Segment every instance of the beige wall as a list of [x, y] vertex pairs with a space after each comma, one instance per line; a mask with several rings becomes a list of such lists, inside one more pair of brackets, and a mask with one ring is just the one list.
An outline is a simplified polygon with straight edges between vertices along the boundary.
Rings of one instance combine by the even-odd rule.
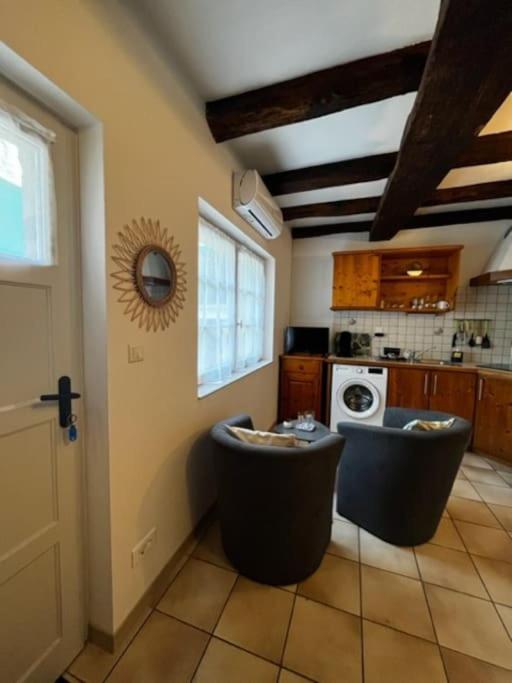
[[[366, 232], [359, 234], [337, 235], [293, 241], [291, 317], [291, 324], [332, 326], [334, 316], [330, 310], [332, 289], [332, 252], [368, 249], [370, 246]], [[511, 221], [495, 221], [497, 222], [400, 231], [392, 242], [373, 242], [370, 247], [381, 248], [397, 248], [401, 247], [456, 244], [464, 245], [461, 258], [461, 270], [460, 285], [466, 285], [471, 277], [482, 272], [493, 250], [509, 226]]]
[[[105, 194], [108, 252], [117, 232], [127, 221], [142, 216], [158, 218], [170, 229], [181, 246], [188, 273], [187, 303], [177, 322], [164, 333], [143, 333], [123, 315], [109, 280], [107, 292], [109, 459], [111, 515], [112, 622], [95, 606], [90, 616], [95, 626], [105, 630], [117, 629], [144, 591], [213, 500], [214, 492], [209, 464], [203, 450], [192, 449], [197, 439], [218, 418], [241, 411], [251, 412], [258, 427], [266, 427], [275, 419], [277, 396], [277, 367], [275, 363], [201, 400], [196, 399], [197, 201], [200, 196], [253, 237], [254, 233], [231, 210], [231, 174], [238, 164], [212, 141], [200, 105], [185, 89], [168, 62], [150, 43], [118, 3], [87, 0], [18, 0], [0, 0], [1, 40], [102, 121], [104, 136]], [[286, 233], [279, 240], [262, 245], [276, 257], [275, 354], [281, 348], [282, 328], [288, 323], [291, 256], [291, 242]], [[153, 527], [157, 527], [157, 545], [140, 567], [131, 569], [131, 548]], [[127, 344], [144, 345], [145, 362], [127, 365]], [[89, 587], [93, 593], [100, 588], [94, 584]]]

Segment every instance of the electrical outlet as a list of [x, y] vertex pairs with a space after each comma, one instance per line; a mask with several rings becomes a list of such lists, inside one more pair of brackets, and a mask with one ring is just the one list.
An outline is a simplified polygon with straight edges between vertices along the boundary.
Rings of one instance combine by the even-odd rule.
[[140, 362], [144, 360], [144, 346], [136, 346], [128, 345], [128, 362], [133, 363]]
[[135, 568], [146, 556], [152, 549], [156, 542], [156, 527], [153, 527], [144, 538], [140, 540], [137, 544], [132, 550], [132, 567]]

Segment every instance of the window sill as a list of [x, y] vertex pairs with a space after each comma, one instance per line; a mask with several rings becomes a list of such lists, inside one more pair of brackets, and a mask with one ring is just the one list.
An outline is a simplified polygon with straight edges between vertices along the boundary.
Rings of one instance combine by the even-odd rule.
[[245, 370], [234, 374], [228, 379], [222, 382], [205, 384], [198, 387], [198, 398], [201, 399], [224, 388], [229, 385], [273, 363], [273, 360], [265, 359]]

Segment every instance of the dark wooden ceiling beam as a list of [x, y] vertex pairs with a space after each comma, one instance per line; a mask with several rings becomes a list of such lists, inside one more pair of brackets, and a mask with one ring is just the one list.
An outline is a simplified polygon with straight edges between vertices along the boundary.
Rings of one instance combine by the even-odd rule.
[[[369, 156], [265, 175], [263, 179], [270, 192], [275, 196], [345, 185], [372, 181], [387, 178], [391, 173], [397, 160], [397, 152]], [[475, 137], [470, 144], [460, 155], [456, 163], [456, 167], [461, 167], [503, 162], [512, 160], [512, 131]]]
[[420, 87], [403, 135], [396, 163], [385, 189], [370, 234], [370, 240], [391, 239], [409, 220], [416, 210], [431, 194], [467, 147], [492, 116], [510, 92], [512, 84], [512, 3], [508, 0], [493, 0], [491, 12], [489, 5], [478, 0], [443, 0], [431, 48]]
[[[413, 229], [485, 222], [500, 220], [512, 219], [512, 204], [510, 206], [432, 213], [413, 216], [401, 229]], [[292, 228], [292, 238], [297, 239], [311, 238], [328, 235], [364, 232], [369, 232], [373, 224], [372, 221], [351, 221], [342, 223]]]
[[[377, 212], [381, 196], [375, 196], [328, 202], [316, 203], [286, 207], [282, 209], [284, 221], [315, 217], [334, 217]], [[430, 198], [423, 202], [423, 206], [439, 206], [463, 202], [482, 201], [493, 199], [510, 197], [512, 202], [512, 180], [504, 180], [449, 188], [437, 189]]]
[[206, 103], [206, 117], [214, 138], [218, 142], [257, 132], [314, 118], [414, 91], [418, 88], [430, 46], [429, 41], [354, 61], [244, 93]]
[[[358, 158], [270, 174], [263, 176], [264, 183], [271, 193], [275, 196], [345, 185], [378, 180], [389, 176], [395, 164], [397, 155], [396, 151], [388, 153]], [[511, 135], [511, 150], [512, 148], [512, 133]]]

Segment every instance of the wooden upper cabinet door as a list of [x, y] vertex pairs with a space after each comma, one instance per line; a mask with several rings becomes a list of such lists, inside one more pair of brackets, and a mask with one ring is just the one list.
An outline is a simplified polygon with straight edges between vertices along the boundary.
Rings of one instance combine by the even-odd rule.
[[374, 308], [378, 307], [380, 263], [380, 256], [375, 253], [355, 253], [334, 254], [332, 308], [353, 308], [357, 309]]
[[430, 400], [430, 409], [450, 413], [472, 422], [474, 418], [476, 385], [477, 379], [475, 373], [466, 373], [458, 371], [431, 371], [431, 377]]
[[475, 425], [474, 448], [486, 454], [506, 460], [512, 463], [512, 380], [504, 377], [481, 376], [478, 381], [476, 416]]
[[398, 368], [394, 367], [389, 369], [388, 374], [388, 384], [387, 405], [393, 407], [399, 407], [421, 409], [428, 409], [429, 405], [429, 395], [430, 373], [426, 370], [418, 368]]

